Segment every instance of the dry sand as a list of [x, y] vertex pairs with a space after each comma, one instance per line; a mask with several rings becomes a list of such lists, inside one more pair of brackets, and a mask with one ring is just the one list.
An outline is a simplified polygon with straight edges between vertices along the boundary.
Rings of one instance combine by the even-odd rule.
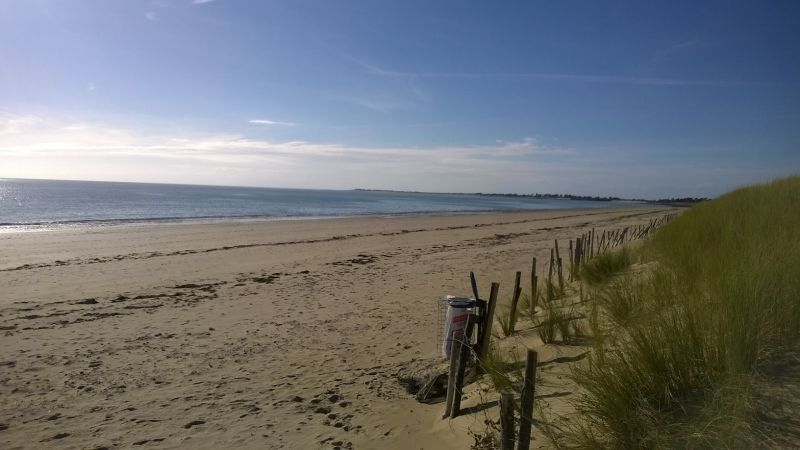
[[[642, 223], [665, 212], [666, 208], [649, 207], [632, 209], [570, 210], [516, 213], [119, 227], [0, 235], [0, 448], [336, 448], [467, 448], [472, 441], [466, 429], [480, 429], [486, 416], [496, 411], [496, 402], [478, 386], [468, 389], [464, 403], [469, 413], [453, 421], [441, 420], [443, 406], [417, 404], [398, 381], [399, 376], [423, 372], [439, 363], [436, 346], [436, 302], [446, 294], [470, 294], [468, 271], [474, 270], [485, 296], [490, 281], [501, 282], [501, 297], [508, 297], [515, 270], [527, 271], [531, 256], [548, 257], [553, 238], [565, 241], [592, 227], [609, 228]], [[549, 346], [541, 357], [543, 382], [537, 389], [537, 398], [567, 400], [572, 393], [564, 387], [558, 365], [576, 356], [577, 348]]]

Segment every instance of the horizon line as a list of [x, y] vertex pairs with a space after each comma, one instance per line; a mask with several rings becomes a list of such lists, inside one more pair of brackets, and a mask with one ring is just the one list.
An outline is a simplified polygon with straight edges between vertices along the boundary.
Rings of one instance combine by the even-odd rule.
[[467, 192], [419, 191], [400, 189], [361, 188], [357, 187], [336, 189], [337, 188], [306, 188], [286, 187], [207, 184], [164, 182], [125, 181], [115, 180], [60, 179], [4, 177], [0, 176], [0, 182], [9, 180], [20, 181], [73, 182], [134, 184], [178, 186], [208, 187], [246, 189], [304, 190], [309, 191], [328, 191], [345, 192], [349, 191], [378, 192], [442, 195], [473, 195], [477, 196], [540, 197], [562, 198], [570, 201], [572, 196], [578, 199], [583, 198], [588, 201], [610, 201], [606, 199], [613, 201], [639, 201], [652, 202], [685, 198], [698, 199], [709, 199], [714, 197], [695, 196], [679, 197], [666, 197], [650, 199], [646, 198], [628, 198], [610, 195], [591, 195], [556, 193], [546, 193], [530, 192], [526, 193], [514, 192]]

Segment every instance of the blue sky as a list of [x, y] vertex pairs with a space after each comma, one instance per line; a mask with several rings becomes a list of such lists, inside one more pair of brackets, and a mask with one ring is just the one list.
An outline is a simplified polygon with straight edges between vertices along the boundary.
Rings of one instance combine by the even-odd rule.
[[145, 0], [5, 0], [0, 3], [0, 177], [108, 180], [341, 189], [358, 187], [442, 191], [553, 192], [644, 197], [716, 195], [734, 187], [800, 172], [800, 3], [792, 1], [551, 2]]

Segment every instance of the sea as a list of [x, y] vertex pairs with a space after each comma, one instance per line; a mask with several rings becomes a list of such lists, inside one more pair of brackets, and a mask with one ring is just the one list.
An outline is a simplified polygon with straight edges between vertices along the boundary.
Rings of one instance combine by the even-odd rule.
[[395, 215], [457, 213], [635, 206], [635, 202], [615, 201], [601, 201], [466, 194], [452, 194], [357, 190], [322, 190], [109, 182], [14, 179], [0, 179], [0, 232], [40, 231], [57, 229], [165, 223], [264, 220], [282, 220], [302, 218], [326, 218], [371, 215], [391, 216]]

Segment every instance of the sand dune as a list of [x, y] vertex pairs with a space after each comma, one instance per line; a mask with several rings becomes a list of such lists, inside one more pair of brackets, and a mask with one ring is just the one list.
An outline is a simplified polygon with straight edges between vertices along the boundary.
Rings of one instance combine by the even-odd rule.
[[[468, 271], [474, 270], [484, 291], [491, 280], [501, 282], [501, 296], [507, 296], [516, 270], [527, 270], [531, 256], [546, 257], [553, 239], [569, 239], [586, 229], [643, 223], [665, 211], [665, 207], [484, 214], [121, 227], [0, 235], [0, 448], [170, 448], [465, 448], [471, 440], [464, 429], [484, 420], [480, 412], [493, 406], [470, 394], [464, 404], [474, 412], [453, 422], [440, 420], [442, 406], [417, 404], [397, 379], [436, 366], [436, 301], [447, 294], [469, 293]], [[580, 355], [568, 349], [562, 354], [546, 354], [541, 358], [552, 366]], [[542, 394], [558, 398], [571, 395], [555, 382], [544, 385]]]

